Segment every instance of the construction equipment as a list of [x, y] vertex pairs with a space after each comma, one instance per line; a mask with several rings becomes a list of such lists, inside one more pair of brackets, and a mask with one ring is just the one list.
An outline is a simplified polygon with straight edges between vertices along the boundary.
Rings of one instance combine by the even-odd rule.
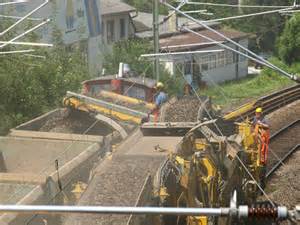
[[[156, 82], [150, 79], [134, 78], [129, 79], [121, 78], [116, 79], [114, 76], [105, 76], [98, 79], [91, 80], [83, 82], [83, 93], [79, 94], [68, 91], [66, 97], [63, 102], [65, 106], [75, 109], [91, 113], [101, 114], [119, 122], [127, 122], [136, 125], [140, 124], [143, 118], [149, 117], [150, 121], [154, 118], [148, 114], [155, 107], [152, 102], [155, 91], [154, 88]], [[116, 82], [118, 87], [116, 89]]]
[[[239, 132], [235, 135], [228, 137], [217, 135], [218, 130], [214, 127], [215, 121], [199, 124], [186, 134], [178, 146], [176, 152], [170, 155], [157, 174], [155, 194], [159, 201], [159, 205], [165, 207], [181, 207], [196, 208], [227, 207], [233, 193], [236, 189], [239, 198], [237, 204], [254, 204], [258, 195], [262, 192], [263, 180], [265, 173], [265, 163], [262, 159], [261, 145], [253, 135], [252, 130], [252, 124], [248, 121], [237, 124]], [[218, 219], [214, 217], [198, 216], [200, 217], [176, 215], [178, 216], [162, 216], [161, 224], [186, 224], [190, 225], [207, 224], [221, 224], [225, 222], [230, 222], [230, 218], [224, 219]], [[258, 131], [261, 128], [257, 127]]]

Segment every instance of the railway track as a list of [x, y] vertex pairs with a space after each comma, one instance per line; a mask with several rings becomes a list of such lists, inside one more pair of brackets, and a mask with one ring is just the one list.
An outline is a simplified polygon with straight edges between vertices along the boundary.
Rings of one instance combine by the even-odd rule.
[[300, 142], [299, 144], [300, 136], [300, 119], [298, 119], [290, 123], [284, 127], [273, 134], [270, 139], [270, 149], [266, 178], [268, 178], [269, 179], [280, 166], [283, 165], [286, 160], [295, 152], [300, 149]]
[[[227, 116], [229, 117], [227, 120], [238, 122], [242, 122], [243, 120], [247, 118], [251, 119], [254, 117], [255, 113], [255, 109], [258, 107], [262, 107], [264, 110], [264, 114], [268, 114], [289, 104], [298, 100], [300, 100], [300, 85], [299, 84], [292, 86], [282, 90], [278, 91], [266, 96], [260, 98], [254, 102], [249, 103], [236, 110], [236, 111], [225, 116], [225, 120]], [[240, 111], [241, 113], [238, 112]]]

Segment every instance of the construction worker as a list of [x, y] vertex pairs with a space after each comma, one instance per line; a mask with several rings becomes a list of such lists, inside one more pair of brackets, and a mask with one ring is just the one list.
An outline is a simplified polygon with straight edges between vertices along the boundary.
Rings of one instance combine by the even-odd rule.
[[263, 113], [263, 111], [261, 107], [257, 108], [255, 112], [255, 116], [252, 123], [252, 124], [254, 128], [257, 124], [258, 125], [263, 128], [268, 129], [269, 129], [269, 126], [267, 122], [262, 113]]
[[267, 161], [267, 157], [269, 145], [270, 133], [269, 126], [262, 113], [263, 113], [262, 107], [261, 109], [260, 107], [256, 109], [255, 113], [255, 117], [252, 123], [253, 128], [254, 126], [254, 131], [256, 139], [259, 144], [260, 148], [260, 162], [264, 165], [265, 165]]
[[155, 107], [151, 112], [154, 116], [154, 121], [157, 122], [158, 122], [160, 113], [160, 109], [163, 104], [167, 101], [167, 95], [164, 91], [164, 84], [162, 82], [158, 82], [155, 87], [156, 91], [156, 94], [154, 96], [154, 101]]

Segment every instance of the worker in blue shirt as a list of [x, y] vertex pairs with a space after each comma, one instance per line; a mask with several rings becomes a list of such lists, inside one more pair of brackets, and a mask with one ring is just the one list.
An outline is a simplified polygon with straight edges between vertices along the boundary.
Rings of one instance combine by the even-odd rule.
[[164, 84], [162, 82], [158, 82], [156, 85], [156, 93], [154, 97], [154, 101], [155, 107], [151, 112], [154, 116], [154, 121], [157, 122], [158, 122], [160, 113], [160, 109], [162, 105], [166, 102], [168, 98], [166, 93], [164, 91]]

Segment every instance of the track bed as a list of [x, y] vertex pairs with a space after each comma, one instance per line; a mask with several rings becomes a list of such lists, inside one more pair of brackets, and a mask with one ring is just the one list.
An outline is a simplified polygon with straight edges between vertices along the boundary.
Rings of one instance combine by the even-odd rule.
[[[82, 197], [79, 204], [84, 205], [91, 205], [114, 206], [118, 205], [123, 206], [135, 206], [138, 200], [144, 184], [149, 175], [153, 178], [159, 167], [166, 157], [169, 151], [173, 151], [176, 145], [181, 139], [180, 137], [143, 137], [140, 132], [136, 132], [122, 145], [118, 148], [116, 152], [106, 158], [96, 169], [94, 173], [94, 177], [89, 185], [87, 190]], [[96, 215], [82, 216], [67, 217], [65, 224], [71, 225], [76, 224], [87, 224], [91, 225], [98, 224], [104, 225], [113, 224], [117, 225], [126, 224], [131, 216], [127, 215]], [[160, 151], [154, 150], [159, 145]]]

